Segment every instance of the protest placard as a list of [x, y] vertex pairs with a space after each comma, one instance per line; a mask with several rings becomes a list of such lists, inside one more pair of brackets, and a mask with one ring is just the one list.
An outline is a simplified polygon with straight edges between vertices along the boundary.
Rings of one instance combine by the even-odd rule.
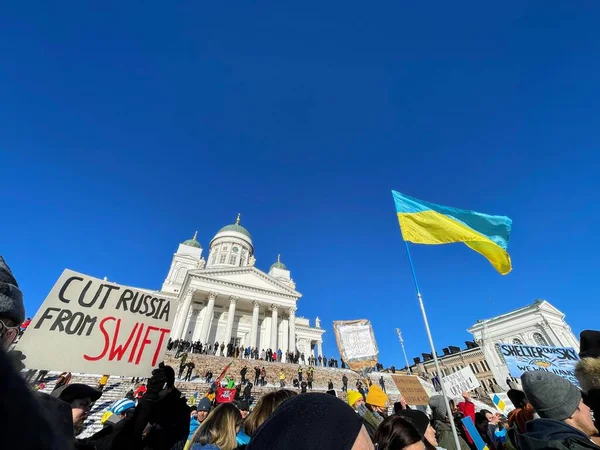
[[66, 269], [56, 283], [37, 312], [30, 325], [16, 346], [26, 357], [23, 362], [27, 368], [101, 374], [148, 377], [153, 369], [163, 358], [175, 313], [171, 300], [161, 297], [154, 293], [123, 286]]
[[506, 415], [516, 408], [515, 407], [512, 402], [508, 397], [507, 393], [490, 393], [489, 396], [498, 411], [503, 414]]
[[470, 367], [466, 367], [460, 370], [442, 378], [447, 394], [454, 397], [459, 397], [463, 392], [467, 392], [481, 386]]
[[577, 386], [579, 385], [574, 373], [575, 367], [579, 360], [578, 354], [573, 348], [569, 347], [536, 346], [528, 345], [520, 345], [500, 343], [499, 347], [503, 356], [510, 373], [512, 377], [519, 378], [525, 371], [544, 371], [553, 373], [566, 379]]
[[363, 369], [374, 367], [377, 363], [378, 359], [378, 348], [375, 339], [372, 327], [369, 321], [362, 319], [363, 320], [341, 321], [333, 321], [334, 330], [339, 351], [342, 359], [352, 370], [359, 371]]
[[401, 395], [406, 401], [410, 405], [427, 406], [429, 402], [429, 397], [416, 376], [391, 374], [392, 378]]

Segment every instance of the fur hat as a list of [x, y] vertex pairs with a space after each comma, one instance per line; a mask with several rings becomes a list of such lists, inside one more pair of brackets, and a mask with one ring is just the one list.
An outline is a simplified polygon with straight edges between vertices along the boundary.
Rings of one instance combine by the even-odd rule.
[[584, 357], [576, 364], [575, 374], [583, 391], [590, 391], [596, 389], [600, 389], [600, 358]]
[[18, 286], [17, 282], [13, 275], [11, 270], [6, 263], [2, 256], [0, 256], [0, 317], [10, 318], [16, 325], [20, 325], [25, 319], [25, 312], [23, 302], [22, 293]]

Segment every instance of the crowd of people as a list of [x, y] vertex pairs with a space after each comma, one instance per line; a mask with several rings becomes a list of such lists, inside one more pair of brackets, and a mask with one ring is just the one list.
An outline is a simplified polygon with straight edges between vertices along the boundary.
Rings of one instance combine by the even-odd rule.
[[[307, 358], [303, 352], [284, 352], [280, 349], [275, 350], [270, 348], [259, 350], [255, 347], [234, 346], [232, 343], [226, 344], [222, 342], [215, 341], [214, 344], [188, 341], [182, 340], [175, 340], [169, 339], [167, 346], [167, 351], [171, 352], [175, 352], [175, 357], [179, 358], [182, 354], [187, 353], [208, 355], [255, 360], [260, 360], [268, 362], [284, 362], [288, 363], [322, 367], [339, 368], [338, 360], [332, 357], [328, 359], [325, 355], [320, 355], [316, 357], [310, 354]], [[341, 364], [341, 368], [346, 368], [345, 364], [342, 359]]]
[[[251, 394], [252, 385], [245, 366], [240, 374], [242, 382], [237, 384], [225, 375], [213, 381], [212, 372], [205, 375], [212, 384], [191, 406], [175, 385], [176, 375], [173, 368], [161, 362], [149, 375], [147, 382], [110, 405], [95, 405], [103, 395], [101, 389], [73, 381], [70, 373], [62, 373], [50, 394], [33, 391], [21, 373], [23, 356], [10, 348], [18, 337], [25, 318], [21, 291], [5, 261], [0, 257], [0, 415], [2, 448], [37, 449], [211, 450], [312, 449], [353, 450], [477, 450], [477, 442], [481, 439], [489, 450], [600, 450], [600, 434], [593, 415], [600, 416], [600, 331], [584, 331], [581, 335], [580, 361], [575, 369], [580, 388], [559, 375], [543, 370], [524, 373], [521, 378], [522, 391], [512, 389], [507, 393], [515, 408], [507, 417], [486, 409], [477, 411], [467, 391], [458, 401], [450, 401], [449, 408], [441, 395], [434, 395], [429, 400], [431, 415], [410, 407], [403, 398], [392, 406], [382, 383], [356, 382], [356, 390], [348, 389], [348, 378], [342, 379], [345, 402], [331, 389], [324, 393], [307, 392], [312, 368], [299, 367], [296, 382], [306, 387], [299, 392], [285, 388], [285, 373], [280, 370], [281, 389], [269, 392], [256, 401]], [[103, 428], [87, 438], [77, 438], [92, 407], [104, 409], [101, 421]], [[264, 368], [254, 367], [255, 383], [265, 382]], [[194, 368], [187, 362], [179, 368], [179, 375], [187, 378]], [[471, 418], [478, 436], [470, 435], [462, 419]], [[230, 389], [234, 396], [219, 396], [220, 389]], [[458, 432], [458, 442], [452, 432], [453, 424]]]

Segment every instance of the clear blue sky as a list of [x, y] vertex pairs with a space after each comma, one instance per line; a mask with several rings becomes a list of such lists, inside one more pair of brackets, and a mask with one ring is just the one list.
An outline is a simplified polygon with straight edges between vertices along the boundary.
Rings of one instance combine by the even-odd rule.
[[129, 285], [160, 288], [177, 245], [196, 231], [204, 248], [221, 226], [233, 222], [238, 211], [254, 239], [258, 267], [267, 270], [279, 252], [302, 293], [298, 313], [311, 318], [320, 316], [326, 329], [324, 351], [336, 355], [332, 320], [367, 318], [373, 322], [383, 364], [404, 365], [394, 327], [403, 328], [409, 358], [429, 350], [390, 193], [391, 188], [433, 202], [509, 216], [514, 220], [510, 247], [514, 269], [506, 278], [497, 274], [484, 258], [461, 245], [413, 247], [413, 254], [438, 349], [470, 339], [466, 330], [473, 322], [544, 298], [566, 313], [575, 332], [598, 325], [598, 266], [600, 91], [600, 6], [595, 2], [511, 2], [492, 6], [479, 2], [426, 5], [368, 4], [357, 2], [282, 4], [278, 2], [187, 2], [169, 5], [159, 2], [6, 3], [0, 16], [0, 168], [1, 192], [0, 251], [11, 265], [24, 292], [28, 314], [32, 316], [64, 267]]

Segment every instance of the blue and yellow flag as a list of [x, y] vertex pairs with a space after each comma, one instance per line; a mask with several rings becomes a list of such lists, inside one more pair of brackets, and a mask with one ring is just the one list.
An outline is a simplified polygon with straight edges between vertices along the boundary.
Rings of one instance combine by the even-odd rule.
[[510, 218], [503, 216], [496, 216], [434, 204], [407, 196], [396, 191], [392, 191], [403, 238], [406, 241], [422, 244], [441, 244], [461, 242], [487, 258], [497, 271], [504, 275], [508, 274], [512, 269], [511, 261], [507, 249], [512, 222]]

